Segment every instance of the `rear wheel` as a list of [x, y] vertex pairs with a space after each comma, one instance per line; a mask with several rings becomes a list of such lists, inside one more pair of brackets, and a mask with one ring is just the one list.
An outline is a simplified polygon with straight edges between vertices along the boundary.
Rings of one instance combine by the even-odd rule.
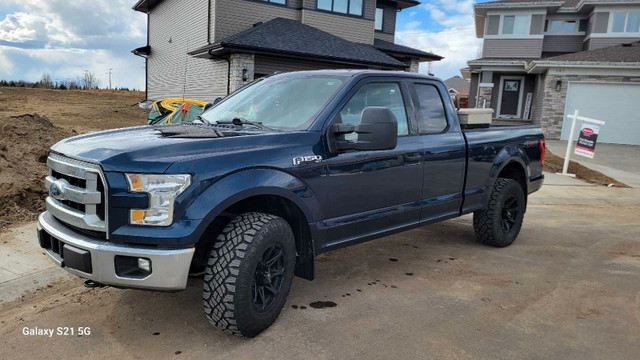
[[505, 247], [511, 245], [515, 240], [518, 235], [521, 228], [526, 208], [525, 196], [521, 185], [515, 180], [502, 178], [498, 178], [495, 182], [487, 208], [474, 212], [473, 220], [475, 233], [476, 237], [481, 243], [497, 247]]
[[254, 337], [267, 328], [276, 320], [286, 301], [294, 274], [295, 258], [295, 243], [293, 233], [288, 223], [282, 218], [272, 215], [260, 213], [245, 213], [234, 218], [224, 229], [217, 239], [211, 251], [205, 272], [203, 288], [203, 296], [205, 313], [210, 322], [217, 327], [229, 333], [249, 337]]

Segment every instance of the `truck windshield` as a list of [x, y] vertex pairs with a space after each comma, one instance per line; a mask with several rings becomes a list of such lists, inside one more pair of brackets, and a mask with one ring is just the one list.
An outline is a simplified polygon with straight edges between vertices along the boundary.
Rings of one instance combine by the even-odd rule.
[[257, 122], [271, 129], [294, 130], [306, 130], [332, 97], [342, 86], [344, 82], [341, 77], [320, 76], [295, 77], [284, 75], [265, 78], [250, 85], [226, 99], [202, 114], [202, 118], [211, 123], [228, 123], [236, 119], [245, 122]]

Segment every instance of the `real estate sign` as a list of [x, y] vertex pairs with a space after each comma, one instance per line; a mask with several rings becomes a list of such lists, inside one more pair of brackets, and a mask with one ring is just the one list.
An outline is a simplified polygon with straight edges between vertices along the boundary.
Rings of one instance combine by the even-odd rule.
[[590, 158], [594, 157], [596, 143], [600, 128], [598, 125], [583, 123], [576, 146], [575, 150], [575, 154], [583, 156]]

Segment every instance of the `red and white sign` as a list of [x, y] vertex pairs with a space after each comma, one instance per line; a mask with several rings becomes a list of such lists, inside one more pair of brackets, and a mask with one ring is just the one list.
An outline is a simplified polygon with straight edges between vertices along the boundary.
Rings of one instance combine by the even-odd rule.
[[575, 154], [583, 156], [590, 158], [594, 157], [596, 143], [600, 128], [598, 125], [589, 124], [585, 122], [582, 126], [576, 146], [575, 150]]

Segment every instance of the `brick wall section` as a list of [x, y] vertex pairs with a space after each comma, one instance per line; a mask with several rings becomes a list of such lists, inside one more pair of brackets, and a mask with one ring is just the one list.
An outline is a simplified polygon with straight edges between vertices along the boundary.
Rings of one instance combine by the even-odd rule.
[[[230, 93], [254, 80], [255, 64], [255, 55], [253, 54], [235, 53], [230, 55]], [[243, 72], [246, 68], [246, 81], [243, 80]]]
[[[532, 118], [534, 123], [540, 125], [546, 137], [550, 139], [559, 139], [561, 134], [564, 116], [565, 107], [568, 84], [571, 81], [591, 81], [614, 82], [636, 82], [640, 83], [640, 77], [608, 76], [580, 75], [555, 75], [547, 74], [544, 79], [543, 94], [543, 98], [539, 97], [535, 102], [541, 101], [541, 110], [536, 118]], [[558, 80], [562, 80], [562, 86], [560, 91], [555, 91], [555, 85]]]
[[476, 102], [476, 108], [487, 108], [491, 107], [492, 97], [492, 95], [494, 88], [490, 87], [480, 86], [478, 92], [478, 96]]
[[405, 62], [406, 65], [409, 65], [409, 68], [405, 71], [417, 73], [419, 72], [419, 61], [416, 59], [412, 59], [410, 60]]

